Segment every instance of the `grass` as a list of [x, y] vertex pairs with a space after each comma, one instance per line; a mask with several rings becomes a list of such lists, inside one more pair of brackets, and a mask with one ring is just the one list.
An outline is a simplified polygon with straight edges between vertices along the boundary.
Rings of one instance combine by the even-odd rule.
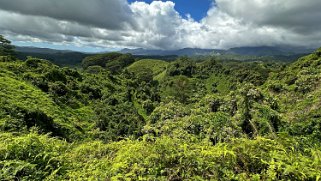
[[168, 64], [169, 63], [161, 60], [153, 59], [143, 59], [134, 63], [127, 68], [129, 71], [134, 72], [140, 71], [140, 69], [151, 69], [153, 73], [154, 77], [155, 76], [163, 72], [166, 68]]
[[154, 80], [156, 80], [160, 82], [161, 81], [165, 79], [166, 75], [166, 70], [164, 70], [164, 71], [154, 77]]

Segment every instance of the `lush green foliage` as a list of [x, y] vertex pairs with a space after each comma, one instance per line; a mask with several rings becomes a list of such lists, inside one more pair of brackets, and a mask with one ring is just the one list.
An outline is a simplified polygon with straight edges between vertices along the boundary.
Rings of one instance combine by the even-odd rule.
[[253, 140], [245, 139], [238, 139], [225, 143], [220, 143], [214, 146], [206, 142], [195, 142], [164, 136], [153, 141], [145, 137], [141, 141], [127, 140], [105, 144], [99, 141], [85, 142], [81, 144], [70, 145], [63, 141], [32, 133], [24, 136], [16, 136], [9, 134], [1, 134], [0, 164], [1, 168], [0, 174], [1, 180], [10, 180], [18, 178], [22, 180], [103, 180], [107, 179], [116, 180], [167, 180], [318, 180], [321, 175], [320, 170], [321, 157], [320, 147], [312, 146], [307, 150], [302, 148], [305, 144], [287, 138], [271, 139], [259, 137]]
[[159, 60], [136, 60], [130, 55], [113, 53], [91, 56], [84, 59], [83, 70], [59, 67], [45, 60], [29, 57], [24, 61], [15, 60], [8, 56], [0, 56], [0, 180], [319, 180], [321, 176], [321, 130], [320, 113], [321, 50], [288, 65], [272, 62], [250, 62], [220, 61], [213, 58], [197, 61], [184, 57], [170, 63]]
[[128, 54], [122, 54], [118, 53], [114, 52], [116, 53], [111, 53], [96, 55], [87, 57], [83, 60], [82, 64], [83, 68], [87, 68], [91, 66], [100, 66], [108, 69], [113, 72], [115, 72], [119, 71], [130, 64], [134, 62], [134, 58], [132, 55]]

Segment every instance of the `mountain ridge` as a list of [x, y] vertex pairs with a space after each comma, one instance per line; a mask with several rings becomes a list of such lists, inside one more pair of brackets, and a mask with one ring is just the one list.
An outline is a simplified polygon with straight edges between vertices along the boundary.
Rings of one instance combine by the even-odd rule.
[[[157, 50], [140, 48], [134, 49], [130, 49], [126, 48], [117, 52], [125, 54], [129, 53], [133, 55], [138, 59], [150, 58], [155, 59], [162, 59], [170, 61], [175, 60], [177, 57], [182, 56], [194, 57], [201, 56], [213, 56], [221, 60], [230, 60], [253, 61], [257, 60], [266, 61], [271, 61], [275, 60], [289, 62], [293, 61], [314, 51], [308, 48], [296, 47], [282, 47], [262, 46], [260, 47], [239, 47], [231, 48], [226, 50], [220, 49], [212, 49], [190, 48], [186, 48], [175, 50]], [[22, 47], [16, 46], [17, 58], [24, 60], [29, 56], [36, 57], [49, 60], [56, 64], [61, 65], [74, 66], [80, 65], [83, 59], [88, 56], [100, 54], [104, 54], [107, 52], [88, 53], [84, 52], [80, 52], [69, 50], [59, 50], [47, 48], [29, 47]]]
[[273, 56], [301, 54], [307, 54], [312, 53], [314, 49], [305, 48], [299, 47], [285, 47], [263, 46], [254, 46], [252, 47], [236, 47], [228, 49], [212, 49], [190, 48], [186, 48], [174, 50], [157, 50], [140, 48], [134, 49], [130, 49], [126, 48], [121, 50], [120, 52], [123, 53], [130, 53], [134, 55], [171, 55], [184, 56], [207, 55], [226, 55], [230, 54], [232, 55], [255, 56]]
[[[115, 52], [125, 53], [129, 53], [135, 55], [150, 55], [167, 56], [171, 55], [182, 56], [209, 55], [219, 55], [234, 54], [238, 55], [259, 56], [266, 56], [285, 55], [302, 54], [306, 54], [313, 53], [314, 49], [303, 47], [294, 47], [296, 46], [291, 47], [265, 46], [245, 46], [241, 47], [235, 47], [227, 49], [214, 49], [192, 48], [188, 48], [190, 47], [180, 49], [170, 50], [163, 50], [151, 49], [139, 48], [133, 49], [125, 48]], [[37, 47], [15, 46], [16, 52], [33, 53], [44, 53], [48, 54], [65, 53], [69, 53], [73, 52], [74, 53], [93, 54], [108, 53], [108, 51], [104, 52], [100, 52], [92, 53], [84, 52], [69, 50], [63, 50], [47, 48]]]

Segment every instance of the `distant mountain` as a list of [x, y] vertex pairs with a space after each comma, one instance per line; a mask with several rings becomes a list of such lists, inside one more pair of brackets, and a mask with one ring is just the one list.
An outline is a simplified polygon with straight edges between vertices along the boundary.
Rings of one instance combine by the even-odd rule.
[[[219, 59], [226, 60], [240, 60], [244, 61], [263, 60], [270, 60], [291, 61], [295, 60], [300, 57], [311, 53], [314, 50], [301, 47], [276, 47], [263, 46], [259, 47], [240, 47], [232, 48], [227, 50], [217, 49], [183, 48], [185, 49], [171, 50], [156, 50], [139, 48], [137, 49], [124, 49], [118, 52], [123, 53], [129, 53], [133, 55], [139, 59], [149, 58], [160, 59], [170, 61], [175, 60], [179, 56], [206, 56], [208, 55], [215, 56]], [[29, 56], [31, 56], [49, 60], [56, 64], [60, 65], [69, 66], [79, 66], [84, 58], [92, 54], [88, 53], [78, 52], [67, 50], [58, 50], [46, 48], [30, 47], [18, 47], [17, 45], [16, 50], [18, 59], [25, 60]]]
[[153, 56], [157, 55], [164, 56], [174, 55], [179, 56], [185, 56], [204, 55], [208, 55], [219, 52], [223, 54], [224, 50], [206, 49], [194, 48], [187, 48], [175, 50], [154, 50], [139, 48], [137, 49], [124, 49], [119, 52], [124, 53], [130, 53], [134, 55], [144, 55]]
[[124, 49], [119, 52], [124, 53], [130, 53], [134, 55], [159, 55], [163, 56], [167, 55], [186, 56], [209, 55], [229, 55], [252, 56], [289, 56], [307, 54], [313, 52], [313, 49], [309, 49], [300, 47], [278, 47], [262, 46], [260, 47], [240, 47], [232, 48], [227, 50], [217, 49], [207, 49], [191, 48], [187, 48], [175, 50], [152, 50], [140, 48], [136, 49]]
[[32, 53], [48, 54], [65, 53], [70, 53], [75, 51], [65, 50], [59, 50], [46, 48], [30, 47], [22, 47], [16, 46], [15, 49], [17, 52]]
[[232, 48], [227, 51], [228, 54], [236, 54], [240, 55], [255, 56], [268, 56], [279, 55], [283, 55], [284, 53], [283, 51], [276, 47], [235, 47], [237, 48]]
[[[159, 50], [138, 48], [136, 49], [122, 49], [119, 53], [129, 53], [134, 55], [143, 56], [186, 56], [209, 55], [230, 55], [253, 56], [291, 56], [301, 54], [308, 54], [314, 51], [310, 49], [302, 47], [284, 47], [262, 46], [257, 47], [239, 47], [231, 48], [226, 50], [220, 49], [209, 49], [191, 48], [187, 48], [175, 50]], [[27, 54], [47, 54], [45, 55], [52, 54], [83, 54], [87, 55], [90, 53], [85, 53], [72, 51], [68, 50], [58, 50], [46, 48], [28, 47], [16, 47], [16, 51], [20, 53]]]
[[59, 65], [70, 66], [80, 65], [82, 61], [85, 57], [89, 56], [91, 54], [65, 50], [58, 50], [46, 48], [30, 47], [20, 47], [16, 46], [15, 49], [17, 53], [17, 57], [22, 60], [24, 60], [29, 56], [50, 60], [52, 62]]
[[224, 50], [214, 49], [207, 49], [191, 48], [183, 48], [185, 49], [181, 49], [176, 51], [178, 56], [184, 55], [188, 56], [199, 55], [208, 55], [220, 53], [224, 53], [225, 52]]
[[226, 54], [233, 54], [251, 56], [288, 56], [296, 54], [308, 54], [314, 51], [313, 49], [309, 49], [301, 47], [277, 47], [265, 46], [262, 46], [258, 47], [240, 47], [232, 48], [226, 51]]

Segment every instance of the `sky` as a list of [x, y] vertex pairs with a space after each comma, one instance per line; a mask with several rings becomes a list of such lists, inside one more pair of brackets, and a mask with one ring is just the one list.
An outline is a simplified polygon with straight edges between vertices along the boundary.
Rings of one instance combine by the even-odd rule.
[[315, 0], [222, 0], [165, 0], [161, 1], [143, 0], [66, 0], [62, 1], [46, 0], [0, 0], [0, 33], [16, 45], [23, 46], [32, 46], [93, 52], [116, 50], [123, 48], [138, 48], [170, 50], [184, 48], [201, 48], [224, 49], [245, 46], [296, 46], [312, 48], [321, 47], [321, 0]]
[[[183, 17], [188, 17], [189, 14], [193, 19], [198, 21], [205, 17], [207, 14], [207, 12], [213, 4], [214, 1], [210, 0], [173, 0], [172, 2], [176, 3], [175, 4], [175, 10]], [[149, 3], [153, 2], [153, 0], [139, 0], [140, 2], [144, 2]], [[132, 3], [138, 0], [130, 0], [127, 2]], [[163, 1], [164, 2], [167, 0]]]

